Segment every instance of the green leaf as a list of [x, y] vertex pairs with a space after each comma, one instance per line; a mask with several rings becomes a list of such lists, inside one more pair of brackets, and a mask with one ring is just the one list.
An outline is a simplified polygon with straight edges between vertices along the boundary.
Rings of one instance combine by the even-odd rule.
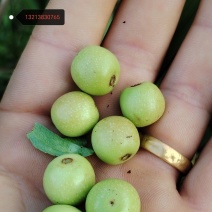
[[85, 137], [70, 138], [62, 138], [58, 135], [51, 131], [41, 124], [36, 122], [32, 130], [27, 135], [27, 137], [31, 142], [34, 147], [45, 153], [55, 156], [59, 156], [65, 154], [72, 153], [79, 154], [85, 157], [86, 157], [93, 154], [95, 152], [91, 149], [84, 146], [88, 144]]

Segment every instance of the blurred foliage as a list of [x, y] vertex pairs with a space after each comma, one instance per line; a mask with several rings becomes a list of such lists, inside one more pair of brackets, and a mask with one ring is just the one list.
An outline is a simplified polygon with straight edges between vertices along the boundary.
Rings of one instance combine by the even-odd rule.
[[[24, 9], [43, 9], [47, 3], [47, 0], [30, 0], [32, 1], [26, 0], [6, 0], [6, 5], [0, 15], [0, 100], [9, 80], [12, 73], [12, 71], [15, 67], [31, 34], [33, 26], [24, 26], [15, 18], [12, 20], [8, 19], [9, 15], [13, 15], [15, 16]], [[1, 0], [0, 3], [1, 6]]]

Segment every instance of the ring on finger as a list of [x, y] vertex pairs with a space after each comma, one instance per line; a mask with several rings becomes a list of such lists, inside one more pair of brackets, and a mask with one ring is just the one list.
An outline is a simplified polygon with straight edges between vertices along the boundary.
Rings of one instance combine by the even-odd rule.
[[141, 147], [153, 154], [155, 155], [175, 168], [181, 172], [185, 174], [186, 173], [190, 170], [192, 165], [189, 159], [188, 159], [177, 151], [175, 150], [171, 147], [159, 140], [158, 139], [148, 135], [144, 135], [141, 141]]

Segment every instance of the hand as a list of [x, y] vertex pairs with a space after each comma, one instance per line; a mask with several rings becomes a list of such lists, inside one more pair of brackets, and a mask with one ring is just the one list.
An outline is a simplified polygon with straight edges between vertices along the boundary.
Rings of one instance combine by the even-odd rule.
[[[104, 30], [116, 1], [112, 0], [102, 1], [97, 0], [87, 1], [79, 0], [75, 1], [51, 0], [47, 8], [64, 8], [66, 13], [65, 26], [40, 26], [36, 27], [11, 79], [0, 105], [0, 189], [0, 211], [27, 211], [34, 212], [41, 211], [50, 204], [43, 191], [42, 180], [44, 170], [52, 158], [35, 149], [26, 138], [26, 133], [31, 130], [35, 122], [39, 122], [52, 129], [54, 128], [49, 117], [49, 112], [52, 104], [60, 95], [75, 89], [69, 71], [70, 64], [73, 58], [80, 49], [88, 45], [100, 45]], [[166, 111], [162, 118], [156, 123], [146, 128], [144, 132], [152, 135], [175, 149], [185, 156], [190, 159], [196, 151], [210, 119], [212, 100], [211, 95], [212, 71], [212, 4], [211, 0], [204, 0], [201, 4], [194, 22], [176, 57], [160, 87], [166, 99]], [[121, 63], [121, 78], [113, 93], [102, 97], [95, 98], [102, 117], [120, 113], [118, 105], [118, 101], [121, 90], [126, 87], [144, 81], [154, 81], [165, 53], [169, 45], [179, 19], [185, 1], [181, 0], [177, 1], [144, 1], [133, 0], [122, 2], [110, 31], [102, 45], [115, 53]], [[212, 211], [211, 195], [212, 191], [211, 171], [212, 155], [212, 140], [210, 140], [196, 163], [177, 190], [176, 185], [179, 178], [179, 172], [171, 166], [145, 150], [140, 149], [136, 156], [127, 163], [117, 166], [108, 166], [92, 156], [91, 161], [96, 171], [98, 181], [104, 178], [115, 177], [125, 179], [135, 186], [140, 195], [142, 207], [142, 211]]]

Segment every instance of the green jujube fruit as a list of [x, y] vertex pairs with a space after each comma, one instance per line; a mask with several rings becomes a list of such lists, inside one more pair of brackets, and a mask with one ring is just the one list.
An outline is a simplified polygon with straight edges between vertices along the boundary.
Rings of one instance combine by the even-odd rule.
[[73, 60], [71, 66], [71, 75], [73, 80], [80, 89], [85, 92], [92, 95], [104, 95], [112, 91], [114, 87], [117, 83], [119, 79], [120, 71], [120, 67], [119, 62], [114, 54], [105, 48], [98, 46], [87, 46], [80, 51]]
[[135, 125], [137, 127], [144, 127], [152, 124], [158, 120], [163, 114], [165, 110], [165, 100], [163, 95], [159, 88], [154, 84], [150, 82], [143, 82], [143, 83], [133, 86], [124, 89], [122, 92], [120, 96], [120, 105], [123, 116], [127, 118], [132, 121]]
[[44, 173], [43, 180], [43, 184], [44, 190], [49, 200], [55, 204], [61, 204], [72, 205], [74, 206], [82, 202], [86, 197], [88, 193], [95, 183], [95, 174], [93, 168], [88, 160], [84, 157], [77, 154], [66, 154], [57, 157], [50, 162], [47, 167]]
[[74, 207], [70, 205], [53, 205], [51, 206], [50, 206], [44, 209], [43, 212], [81, 212], [80, 210], [75, 207]]
[[109, 179], [103, 180], [97, 183], [90, 191], [86, 199], [86, 212], [136, 212], [140, 212], [141, 204], [139, 195], [136, 189], [129, 183], [125, 181], [118, 179], [111, 178]]
[[53, 122], [56, 127], [63, 135], [71, 137], [77, 137], [85, 134], [93, 128], [94, 126], [98, 121], [99, 117], [99, 113], [94, 101], [92, 97], [89, 95], [83, 92], [79, 91], [73, 91], [63, 95], [56, 100], [52, 106], [51, 111], [51, 117]]
[[134, 124], [126, 118], [121, 116], [109, 116], [99, 121], [95, 126], [92, 131], [91, 140], [93, 149], [95, 153], [100, 159], [106, 163], [113, 165], [120, 164], [125, 162], [132, 158], [137, 152], [139, 148], [140, 144], [140, 139], [138, 131]]

